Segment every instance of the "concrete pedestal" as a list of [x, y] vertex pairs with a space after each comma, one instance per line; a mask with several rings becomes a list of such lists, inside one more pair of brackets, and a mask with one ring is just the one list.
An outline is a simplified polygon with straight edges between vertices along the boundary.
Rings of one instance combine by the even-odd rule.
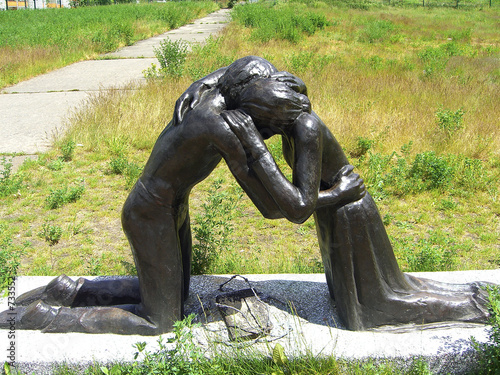
[[[476, 357], [470, 341], [472, 336], [479, 342], [487, 342], [489, 326], [469, 324], [438, 324], [429, 326], [397, 327], [382, 331], [351, 332], [344, 329], [337, 315], [334, 303], [329, 297], [324, 274], [278, 274], [274, 275], [246, 275], [251, 284], [262, 296], [268, 307], [272, 328], [266, 337], [256, 340], [251, 347], [269, 356], [269, 350], [279, 341], [288, 356], [303, 355], [308, 353], [352, 360], [374, 359], [395, 361], [403, 366], [418, 358], [427, 362], [434, 373], [468, 373], [476, 366]], [[147, 342], [146, 348], [151, 352], [158, 348], [158, 337], [126, 336], [106, 334], [94, 335], [76, 333], [56, 334], [44, 334], [37, 331], [14, 331], [0, 330], [1, 361], [13, 362], [8, 356], [13, 354], [18, 368], [23, 372], [40, 374], [51, 373], [52, 365], [64, 363], [84, 368], [90, 364], [126, 361], [133, 361], [136, 350], [133, 345], [138, 342]], [[186, 314], [195, 313], [203, 324], [195, 330], [196, 341], [207, 350], [207, 356], [217, 347], [216, 341], [229, 341], [226, 327], [215, 305], [215, 299], [221, 292], [217, 289], [231, 276], [193, 276], [191, 294], [186, 304]], [[470, 281], [485, 281], [500, 283], [500, 270], [487, 271], [469, 271], [434, 273], [419, 273], [415, 275], [447, 282], [463, 283]], [[54, 277], [18, 277], [15, 283], [16, 295], [48, 283]], [[248, 288], [248, 284], [240, 278], [226, 285], [225, 290]], [[7, 299], [0, 299], [0, 311], [7, 309]], [[266, 346], [265, 340], [273, 342]]]

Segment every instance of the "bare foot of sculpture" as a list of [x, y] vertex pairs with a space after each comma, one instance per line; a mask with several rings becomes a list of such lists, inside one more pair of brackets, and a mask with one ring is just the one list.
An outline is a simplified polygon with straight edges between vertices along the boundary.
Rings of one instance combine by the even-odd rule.
[[[45, 333], [59, 333], [70, 332], [93, 333], [107, 333], [131, 335], [137, 334], [144, 335], [156, 335], [160, 333], [155, 325], [136, 314], [136, 305], [122, 305], [115, 307], [92, 307], [88, 308], [82, 307], [71, 308], [67, 307], [57, 307], [51, 306], [41, 301], [36, 301], [25, 307], [20, 307], [15, 310], [16, 322], [16, 329], [31, 330], [39, 330]], [[9, 328], [6, 324], [6, 312], [0, 313], [0, 328]]]
[[36, 301], [40, 300], [52, 306], [71, 306], [76, 296], [84, 281], [85, 280], [81, 278], [75, 281], [65, 275], [61, 275], [53, 280], [46, 286], [38, 288], [23, 294], [16, 299], [16, 306], [27, 306]]
[[38, 288], [23, 294], [16, 299], [16, 306], [27, 306], [34, 302], [39, 300], [53, 306], [79, 307], [92, 306], [109, 306], [127, 304], [136, 304], [140, 302], [139, 282], [135, 277], [91, 280], [81, 278], [74, 280], [65, 275], [61, 275], [53, 280], [46, 286]]

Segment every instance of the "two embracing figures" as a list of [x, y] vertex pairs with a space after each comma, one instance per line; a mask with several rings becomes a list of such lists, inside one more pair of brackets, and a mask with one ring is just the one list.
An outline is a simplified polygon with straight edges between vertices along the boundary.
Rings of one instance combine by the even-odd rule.
[[[377, 208], [359, 176], [355, 174], [339, 144], [320, 118], [312, 111], [304, 82], [293, 75], [278, 71], [269, 61], [249, 55], [193, 83], [176, 103], [173, 119], [159, 136], [141, 176], [132, 190], [123, 208], [122, 223], [133, 252], [138, 278], [119, 281], [72, 279], [62, 276], [48, 285], [19, 299], [24, 306], [20, 328], [42, 329], [46, 332], [82, 332], [157, 335], [171, 330], [173, 322], [183, 317], [183, 303], [189, 292], [192, 243], [188, 202], [191, 189], [210, 174], [223, 158], [234, 177], [261, 213], [268, 219], [284, 218], [299, 224], [314, 215], [322, 258], [331, 298], [335, 299], [339, 315], [348, 329], [360, 330], [386, 325], [448, 321], [485, 322], [488, 316], [485, 293], [479, 283], [463, 284], [445, 284], [404, 274], [400, 270]], [[283, 175], [263, 141], [271, 136], [282, 136], [283, 157], [293, 170], [292, 183]]]

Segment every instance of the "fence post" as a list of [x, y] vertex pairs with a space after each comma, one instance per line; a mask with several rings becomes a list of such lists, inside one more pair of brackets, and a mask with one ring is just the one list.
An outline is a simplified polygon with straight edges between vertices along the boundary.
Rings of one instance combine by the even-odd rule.
[[8, 0], [5, 0], [6, 6], [6, 10], [10, 9], [8, 7]]

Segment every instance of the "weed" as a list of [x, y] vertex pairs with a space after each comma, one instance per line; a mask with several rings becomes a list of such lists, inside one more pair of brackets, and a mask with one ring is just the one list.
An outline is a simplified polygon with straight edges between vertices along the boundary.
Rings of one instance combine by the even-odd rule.
[[369, 138], [363, 137], [358, 137], [357, 140], [357, 145], [355, 149], [349, 154], [353, 157], [354, 157], [358, 158], [363, 156], [374, 146], [375, 142], [375, 140]]
[[478, 353], [479, 357], [480, 374], [498, 374], [500, 370], [500, 286], [488, 286], [490, 319], [491, 328], [489, 332], [489, 342], [485, 343], [479, 343], [472, 337], [472, 342], [474, 347]]
[[393, 242], [396, 248], [401, 248], [404, 254], [405, 259], [408, 267], [403, 270], [406, 272], [426, 272], [447, 271], [454, 270], [458, 261], [457, 256], [457, 252], [465, 247], [469, 250], [469, 245], [455, 242], [449, 235], [438, 230], [428, 232], [427, 238], [422, 238], [415, 240], [410, 237], [394, 238]]
[[85, 187], [82, 183], [82, 185], [70, 188], [65, 198], [66, 202], [71, 203], [75, 202], [81, 198], [85, 190]]
[[47, 164], [47, 168], [50, 170], [55, 171], [59, 171], [63, 169], [64, 165], [64, 163], [62, 159], [58, 158]]
[[101, 259], [97, 258], [90, 258], [87, 265], [87, 271], [89, 275], [94, 276], [98, 276], [101, 274], [102, 270], [102, 266]]
[[159, 48], [154, 48], [154, 52], [160, 64], [160, 69], [158, 70], [155, 64], [145, 71], [146, 78], [166, 77], [177, 78], [177, 79], [183, 76], [185, 67], [188, 47], [185, 41], [179, 40], [173, 41], [169, 39], [166, 39], [162, 41], [161, 40]]
[[44, 238], [46, 242], [47, 242], [51, 245], [55, 245], [59, 242], [61, 238], [63, 233], [63, 229], [59, 226], [48, 223], [46, 223], [42, 225], [42, 229], [39, 234], [40, 237]]
[[267, 42], [273, 39], [284, 40], [294, 43], [298, 43], [306, 35], [313, 35], [319, 30], [323, 29], [328, 23], [326, 18], [322, 13], [309, 11], [304, 12], [303, 7], [299, 4], [290, 4], [287, 6], [276, 7], [257, 4], [245, 4], [247, 5], [234, 7], [233, 19], [245, 26], [253, 28], [253, 38], [261, 42]]
[[298, 74], [304, 73], [314, 60], [315, 58], [315, 53], [310, 51], [301, 51], [298, 53], [292, 53], [288, 59], [288, 64], [291, 68], [291, 71]]
[[109, 170], [111, 174], [124, 175], [128, 167], [129, 164], [127, 160], [124, 156], [120, 156], [120, 157], [112, 159], [109, 163]]
[[49, 209], [56, 209], [61, 207], [67, 203], [71, 203], [75, 202], [81, 198], [85, 190], [84, 184], [74, 187], [69, 188], [67, 187], [59, 189], [51, 190], [50, 194], [46, 197], [46, 204]]
[[389, 195], [402, 196], [432, 190], [447, 191], [453, 194], [460, 194], [465, 191], [484, 190], [492, 186], [492, 181], [498, 177], [486, 175], [482, 160], [468, 158], [460, 155], [438, 155], [433, 150], [416, 154], [412, 161], [408, 152], [402, 150], [402, 155], [395, 153], [388, 155], [369, 152], [368, 160], [360, 159], [368, 168], [364, 176], [370, 191], [375, 198], [382, 199]]
[[129, 190], [133, 186], [139, 177], [142, 172], [142, 168], [137, 164], [132, 162], [128, 162], [125, 156], [120, 156], [113, 159], [109, 162], [109, 173], [113, 174], [122, 175], [126, 178], [126, 186]]
[[389, 226], [392, 222], [394, 218], [395, 217], [391, 214], [385, 214], [383, 217], [383, 223], [385, 226]]
[[381, 42], [387, 39], [395, 29], [395, 25], [391, 21], [387, 20], [374, 20], [367, 23], [364, 28], [359, 38], [360, 41], [365, 42], [372, 43], [377, 42]]
[[[182, 321], [175, 322], [173, 332], [174, 336], [165, 343], [162, 336], [158, 340], [159, 349], [153, 353], [146, 351], [146, 342], [141, 342], [134, 344], [137, 351], [135, 354], [135, 359], [140, 359], [140, 362], [134, 362], [131, 364], [118, 364], [110, 366], [102, 366], [95, 368], [93, 374], [133, 374], [137, 375], [146, 374], [170, 374], [174, 375], [187, 374], [191, 374], [195, 375], [204, 373], [203, 368], [209, 362], [204, 358], [202, 349], [195, 344], [194, 340], [193, 329], [199, 326], [199, 324], [194, 324], [193, 320], [195, 316], [191, 314]], [[167, 347], [167, 343], [173, 345], [172, 350]]]
[[0, 164], [0, 198], [16, 193], [22, 188], [22, 178], [16, 174], [12, 174], [12, 161], [7, 159], [4, 155]]
[[417, 154], [408, 173], [408, 177], [414, 181], [412, 181], [415, 185], [414, 190], [418, 191], [422, 191], [434, 189], [442, 189], [448, 186], [454, 176], [454, 170], [451, 164], [444, 158], [437, 155], [432, 151]]
[[7, 288], [11, 283], [13, 279], [17, 274], [17, 270], [20, 264], [20, 258], [23, 252], [24, 251], [20, 250], [13, 244], [11, 236], [6, 233], [6, 227], [0, 224], [0, 292]]
[[424, 64], [423, 73], [425, 77], [431, 77], [436, 75], [444, 70], [448, 61], [450, 56], [441, 48], [437, 48], [429, 47], [424, 50], [418, 53], [418, 56]]
[[459, 130], [463, 128], [463, 116], [466, 112], [461, 108], [455, 111], [445, 109], [441, 107], [436, 113], [437, 123], [440, 130], [444, 132], [447, 138], [451, 138]]
[[458, 203], [451, 199], [441, 199], [438, 206], [438, 209], [444, 211], [450, 211], [454, 210], [458, 207]]
[[47, 207], [51, 209], [55, 209], [61, 207], [66, 203], [67, 188], [68, 187], [60, 189], [52, 190], [51, 191], [49, 195], [46, 199], [46, 203]]
[[216, 179], [209, 188], [208, 192], [207, 203], [202, 204], [203, 213], [196, 216], [196, 226], [193, 227], [194, 236], [198, 243], [193, 246], [193, 257], [192, 270], [193, 274], [202, 274], [210, 272], [217, 261], [221, 253], [229, 251], [233, 244], [233, 239], [230, 237], [234, 230], [231, 220], [235, 213], [236, 206], [241, 196], [236, 196], [226, 191], [221, 191], [224, 179]]
[[128, 189], [132, 188], [141, 174], [142, 172], [142, 167], [135, 163], [129, 163], [128, 167], [125, 174], [126, 180], [126, 186]]
[[72, 160], [76, 144], [73, 140], [68, 140], [61, 145], [62, 159], [62, 160], [67, 162]]

